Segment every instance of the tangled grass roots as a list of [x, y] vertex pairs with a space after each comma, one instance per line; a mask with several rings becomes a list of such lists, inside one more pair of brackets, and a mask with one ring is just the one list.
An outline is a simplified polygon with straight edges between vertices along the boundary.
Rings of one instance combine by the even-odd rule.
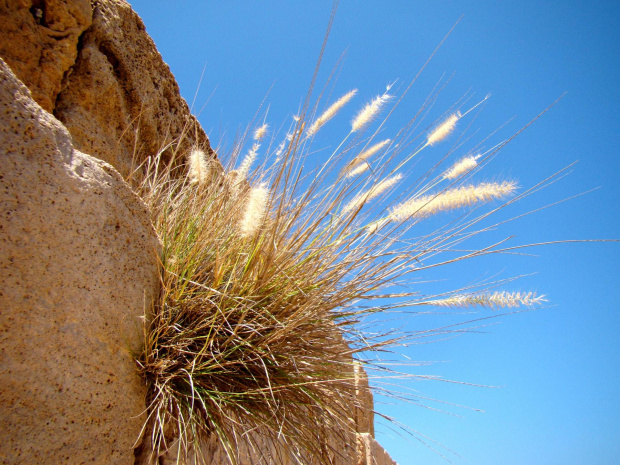
[[[403, 305], [486, 306], [538, 303], [536, 295], [502, 294], [502, 300], [487, 294], [447, 292], [439, 296], [423, 296], [414, 291], [385, 294], [387, 288], [425, 268], [490, 252], [483, 250], [442, 258], [475, 232], [475, 227], [487, 214], [462, 217], [431, 233], [410, 239], [412, 228], [432, 214], [494, 200], [513, 193], [515, 185], [489, 184], [464, 188], [461, 181], [478, 167], [470, 153], [466, 169], [454, 167], [417, 185], [415, 192], [401, 191], [406, 200], [399, 205], [389, 200], [402, 176], [395, 172], [424, 149], [448, 137], [462, 114], [455, 112], [411, 151], [411, 134], [400, 131], [393, 140], [379, 142], [363, 134], [391, 96], [385, 93], [363, 108], [339, 146], [321, 164], [307, 160], [315, 134], [336, 112], [333, 105], [306, 127], [303, 117], [292, 124], [289, 133], [265, 152], [260, 168], [250, 171], [268, 126], [258, 129], [246, 158], [233, 171], [240, 149], [232, 156], [227, 171], [199, 150], [192, 151], [185, 166], [165, 167], [156, 156], [144, 165], [140, 192], [152, 213], [153, 222], [164, 246], [161, 256], [161, 294], [149, 320], [144, 352], [138, 359], [141, 372], [149, 384], [149, 432], [154, 454], [160, 455], [175, 447], [183, 457], [207, 462], [209, 446], [219, 442], [231, 464], [240, 461], [240, 450], [263, 451], [276, 449], [299, 463], [332, 463], [342, 441], [349, 443], [355, 428], [353, 416], [356, 406], [353, 359], [355, 353], [382, 349], [399, 340], [383, 334], [364, 337], [356, 323], [367, 314]], [[360, 163], [372, 164], [373, 169], [353, 177], [350, 170]], [[305, 163], [317, 167], [306, 171]]]

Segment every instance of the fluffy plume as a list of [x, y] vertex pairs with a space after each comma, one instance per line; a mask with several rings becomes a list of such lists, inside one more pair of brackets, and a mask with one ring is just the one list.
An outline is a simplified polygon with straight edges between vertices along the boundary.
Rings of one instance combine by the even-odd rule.
[[200, 184], [202, 185], [206, 183], [209, 174], [210, 166], [210, 162], [207, 157], [207, 155], [201, 150], [195, 149], [190, 152], [189, 158], [189, 169], [188, 176], [191, 184]]
[[370, 147], [362, 152], [358, 155], [344, 168], [343, 172], [350, 172], [357, 166], [371, 157], [387, 145], [390, 141], [390, 139], [386, 139]]
[[314, 121], [307, 131], [307, 136], [310, 137], [317, 133], [320, 128], [324, 125], [337, 114], [339, 110], [355, 96], [357, 92], [357, 89], [353, 89], [339, 99], [333, 104], [318, 118]]
[[254, 143], [252, 147], [246, 156], [243, 160], [238, 170], [237, 170], [241, 180], [242, 179], [247, 178], [250, 169], [256, 158], [258, 149], [260, 148], [260, 144]]
[[472, 205], [479, 202], [484, 202], [507, 196], [513, 193], [517, 187], [515, 182], [503, 182], [501, 183], [484, 183], [477, 185], [470, 185], [452, 189], [446, 191], [438, 194], [419, 197], [411, 199], [395, 207], [390, 214], [390, 218], [398, 221], [407, 219], [411, 217], [416, 218], [421, 218], [430, 216], [439, 212], [451, 210]]
[[[359, 165], [355, 168], [352, 170], [348, 172], [346, 176], [349, 178], [357, 176], [363, 173], [368, 170], [370, 166], [368, 162], [363, 162], [363, 163]], [[344, 171], [348, 171], [346, 169], [346, 167]]]
[[367, 202], [377, 197], [393, 186], [402, 179], [401, 173], [380, 182], [371, 188], [366, 192], [358, 195], [349, 202], [343, 209], [343, 214], [355, 209], [359, 208]]
[[284, 151], [287, 145], [287, 142], [291, 142], [293, 135], [291, 132], [287, 133], [284, 139], [278, 146], [275, 152], [275, 163], [279, 162]]
[[529, 293], [515, 292], [510, 293], [504, 291], [490, 293], [457, 295], [444, 299], [429, 301], [428, 304], [446, 307], [463, 307], [480, 306], [494, 308], [512, 308], [522, 306], [531, 306], [539, 304], [546, 301], [544, 295], [538, 297], [536, 293], [528, 292]]
[[356, 116], [353, 120], [351, 132], [356, 132], [362, 129], [372, 121], [381, 111], [386, 102], [390, 100], [392, 96], [386, 93], [382, 95], [378, 96], [366, 105]]
[[366, 228], [366, 232], [367, 236], [371, 235], [375, 233], [387, 224], [389, 223], [389, 218], [384, 218], [369, 224]]
[[475, 156], [469, 156], [464, 158], [457, 162], [449, 169], [443, 174], [443, 179], [448, 179], [452, 180], [457, 178], [473, 169], [478, 165], [477, 161], [480, 157], [480, 155]]
[[262, 222], [265, 213], [268, 197], [268, 190], [265, 184], [260, 184], [260, 185], [251, 189], [248, 195], [242, 219], [239, 225], [240, 235], [243, 237], [252, 237], [258, 230]]
[[268, 124], [263, 124], [263, 125], [256, 129], [253, 136], [254, 140], [259, 141], [260, 141], [264, 138], [267, 133], [269, 128]]
[[433, 145], [443, 140], [448, 137], [451, 132], [455, 129], [457, 122], [461, 116], [460, 112], [457, 112], [451, 115], [431, 132], [427, 137], [427, 145]]

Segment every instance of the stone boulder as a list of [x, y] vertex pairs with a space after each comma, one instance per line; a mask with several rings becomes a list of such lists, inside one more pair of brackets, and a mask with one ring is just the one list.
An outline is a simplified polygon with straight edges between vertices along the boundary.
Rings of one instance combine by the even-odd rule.
[[110, 165], [74, 149], [68, 132], [55, 117], [40, 107], [5, 63], [0, 59], [0, 367], [0, 464], [134, 464], [133, 446], [139, 437], [144, 420], [145, 388], [136, 371], [134, 357], [143, 344], [143, 317], [158, 288], [157, 238], [146, 207]]
[[75, 148], [110, 163], [126, 178], [139, 163], [166, 147], [167, 160], [175, 154], [182, 156], [193, 146], [200, 146], [214, 157], [207, 137], [181, 96], [175, 79], [147, 32], [141, 19], [125, 0], [0, 0], [0, 55], [32, 92], [34, 99], [46, 110], [53, 114], [64, 124], [71, 134]]

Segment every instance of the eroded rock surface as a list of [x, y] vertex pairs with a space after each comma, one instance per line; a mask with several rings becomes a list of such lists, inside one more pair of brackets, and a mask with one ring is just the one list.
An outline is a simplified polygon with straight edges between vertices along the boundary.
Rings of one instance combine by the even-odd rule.
[[76, 150], [66, 129], [32, 99], [29, 91], [0, 59], [0, 367], [0, 464], [70, 464], [134, 464], [133, 445], [140, 433], [145, 405], [144, 386], [137, 374], [133, 355], [143, 345], [142, 316], [157, 287], [158, 274], [156, 256], [159, 244], [145, 206], [110, 165]]
[[176, 81], [146, 31], [143, 22], [125, 0], [0, 0], [0, 55], [32, 92], [34, 98], [43, 108], [52, 113], [68, 128], [77, 149], [112, 164], [126, 178], [136, 165], [166, 146], [168, 159], [175, 153], [181, 158], [192, 147], [197, 145], [212, 153], [208, 139], [181, 96]]
[[22, 82], [31, 90], [34, 99], [46, 110], [50, 112], [54, 110], [56, 98], [60, 92], [63, 78], [69, 69], [74, 65], [78, 50], [78, 41], [82, 33], [90, 26], [92, 19], [92, 8], [89, 0], [0, 0], [0, 55], [9, 65]]

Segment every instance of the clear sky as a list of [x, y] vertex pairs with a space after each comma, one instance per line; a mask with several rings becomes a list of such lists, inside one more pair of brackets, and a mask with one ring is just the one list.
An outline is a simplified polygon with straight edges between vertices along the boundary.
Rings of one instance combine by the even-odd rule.
[[[335, 97], [354, 87], [359, 89], [356, 106], [382, 92], [388, 83], [410, 81], [457, 19], [463, 18], [415, 85], [410, 98], [390, 124], [396, 129], [411, 115], [442, 76], [452, 76], [429, 117], [436, 118], [468, 91], [479, 97], [493, 93], [475, 124], [482, 137], [511, 119], [500, 138], [510, 136], [565, 92], [561, 102], [502, 150], [480, 175], [494, 179], [513, 178], [526, 188], [578, 160], [570, 176], [515, 206], [514, 215], [599, 187], [593, 192], [509, 224], [502, 229], [501, 236], [516, 235], [511, 244], [569, 239], [620, 238], [620, 151], [617, 144], [620, 127], [620, 3], [609, 1], [436, 1], [430, 2], [341, 0], [318, 79], [321, 85], [343, 52], [347, 52], [334, 89]], [[448, 288], [499, 274], [501, 278], [536, 272], [506, 287], [511, 290], [534, 290], [549, 296], [546, 308], [498, 319], [493, 326], [446, 341], [403, 349], [411, 359], [439, 361], [412, 371], [470, 383], [502, 387], [492, 388], [434, 382], [410, 383], [421, 395], [479, 409], [485, 413], [447, 406], [450, 415], [412, 405], [378, 398], [376, 408], [459, 453], [443, 452], [456, 464], [620, 464], [620, 243], [558, 245], [533, 249], [534, 256], [492, 257], [464, 263], [444, 272]], [[214, 146], [247, 127], [268, 91], [269, 122], [276, 125], [295, 112], [307, 91], [331, 10], [331, 0], [238, 2], [130, 0], [178, 81], [183, 95], [191, 104], [205, 64], [207, 68], [194, 106], [201, 122]], [[376, 438], [401, 465], [448, 463], [418, 441], [397, 434], [381, 421]], [[404, 322], [410, 328], [448, 321], [439, 315]], [[482, 311], [470, 317], [485, 316], [493, 312]]]

